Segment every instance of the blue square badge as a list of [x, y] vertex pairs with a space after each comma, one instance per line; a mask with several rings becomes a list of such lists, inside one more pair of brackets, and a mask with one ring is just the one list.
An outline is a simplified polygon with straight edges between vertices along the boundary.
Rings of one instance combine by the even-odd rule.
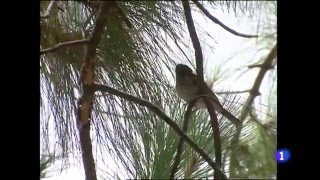
[[280, 149], [276, 151], [274, 155], [275, 159], [278, 163], [284, 163], [288, 161], [290, 159], [291, 155], [289, 150], [287, 149]]

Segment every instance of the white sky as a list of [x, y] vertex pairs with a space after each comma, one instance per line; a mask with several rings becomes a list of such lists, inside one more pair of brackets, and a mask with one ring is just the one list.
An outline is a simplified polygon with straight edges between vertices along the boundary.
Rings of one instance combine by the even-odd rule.
[[[250, 64], [249, 62], [256, 62], [258, 58], [262, 56], [265, 57], [268, 52], [258, 55], [256, 54], [259, 44], [255, 39], [248, 39], [236, 36], [228, 32], [216, 24], [212, 23], [209, 19], [205, 18], [200, 14], [192, 11], [194, 20], [206, 29], [218, 44], [211, 40], [208, 40], [208, 43], [215, 48], [214, 53], [213, 53], [206, 47], [202, 46], [204, 60], [205, 60], [204, 64], [207, 65], [205, 71], [207, 76], [210, 77], [214, 76], [213, 67], [224, 64], [223, 69], [221, 69], [229, 74], [231, 72], [235, 72], [236, 68]], [[257, 34], [257, 23], [251, 19], [244, 17], [240, 19], [234, 16], [231, 9], [230, 14], [226, 11], [222, 12], [221, 8], [212, 9], [208, 9], [212, 15], [213, 15], [226, 25], [240, 33], [249, 34]], [[242, 78], [235, 80], [234, 76], [215, 84], [214, 91], [231, 90], [245, 90], [251, 87], [259, 69], [259, 67], [246, 73]], [[79, 165], [69, 168], [60, 174], [61, 161], [57, 161], [55, 164], [56, 171], [48, 174], [52, 176], [44, 180], [72, 180], [74, 179], [81, 180], [85, 179], [83, 167]], [[264, 81], [260, 89], [263, 94], [268, 92], [269, 85]], [[190, 53], [190, 59], [194, 61], [193, 53]], [[98, 163], [97, 167], [101, 168], [102, 163]], [[115, 170], [118, 168], [114, 166], [105, 169], [111, 168]], [[128, 178], [123, 175], [119, 174], [120, 177], [124, 178]], [[267, 13], [260, 16], [268, 17]], [[231, 58], [233, 58], [227, 64], [226, 61]], [[263, 102], [259, 96], [258, 99]], [[109, 161], [112, 161], [111, 156]], [[193, 48], [192, 43], [190, 47]], [[111, 162], [107, 164], [112, 164]]]

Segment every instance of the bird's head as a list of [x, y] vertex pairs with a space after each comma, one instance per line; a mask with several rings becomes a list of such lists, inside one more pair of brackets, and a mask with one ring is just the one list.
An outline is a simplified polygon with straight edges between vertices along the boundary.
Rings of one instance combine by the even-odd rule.
[[187, 65], [181, 64], [177, 64], [175, 70], [177, 75], [188, 75], [193, 74], [191, 67], [190, 69]]

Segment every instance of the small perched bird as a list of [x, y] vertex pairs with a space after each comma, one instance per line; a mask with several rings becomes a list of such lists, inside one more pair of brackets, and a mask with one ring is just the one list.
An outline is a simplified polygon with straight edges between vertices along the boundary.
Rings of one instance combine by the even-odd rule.
[[[240, 120], [234, 116], [229, 112], [225, 109], [223, 107], [214, 93], [208, 86], [204, 81], [200, 82], [197, 78], [197, 77], [187, 65], [182, 64], [178, 64], [175, 69], [176, 73], [176, 88], [178, 96], [188, 103], [193, 100], [200, 95], [202, 95], [209, 96], [211, 101], [212, 102], [215, 109], [217, 111], [223, 115], [236, 125], [240, 124]], [[203, 98], [199, 98], [195, 103], [195, 107], [199, 109], [206, 108], [205, 102], [204, 102]], [[206, 89], [202, 89], [202, 92], [206, 92], [201, 94], [200, 88], [198, 87], [203, 87]], [[199, 84], [201, 83], [205, 83], [203, 84]]]

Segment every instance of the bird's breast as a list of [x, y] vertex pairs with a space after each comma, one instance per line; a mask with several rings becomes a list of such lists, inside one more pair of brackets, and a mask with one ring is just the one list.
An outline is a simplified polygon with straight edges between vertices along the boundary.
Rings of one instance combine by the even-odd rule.
[[178, 94], [181, 98], [187, 102], [191, 101], [196, 95], [197, 97], [198, 91], [198, 87], [192, 83], [187, 82], [183, 82], [181, 83], [177, 83], [176, 85], [176, 89]]

